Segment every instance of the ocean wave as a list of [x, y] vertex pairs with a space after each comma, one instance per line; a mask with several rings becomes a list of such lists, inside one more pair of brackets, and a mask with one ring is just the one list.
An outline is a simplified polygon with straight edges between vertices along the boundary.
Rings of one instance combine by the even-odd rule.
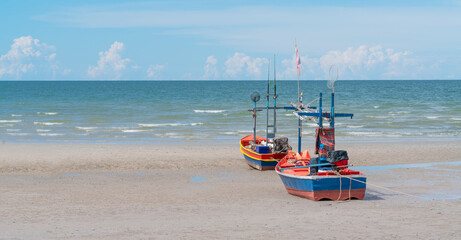
[[15, 114], [11, 114], [11, 117], [21, 117], [24, 115]]
[[374, 106], [375, 110], [376, 109], [380, 108], [380, 106]]
[[28, 133], [7, 133], [8, 135], [13, 136], [26, 136], [31, 134]]
[[78, 127], [74, 127], [80, 130], [89, 131], [97, 129], [97, 127], [82, 127], [76, 126]]
[[38, 115], [56, 115], [59, 113], [55, 112], [37, 112]]
[[56, 122], [34, 122], [35, 125], [43, 125], [48, 126], [57, 125], [61, 125], [64, 123]]
[[36, 129], [36, 132], [49, 132], [52, 130], [48, 129]]
[[345, 132], [346, 134], [356, 136], [377, 136], [382, 135], [382, 134], [375, 132]]
[[138, 126], [147, 128], [156, 127], [165, 127], [170, 126], [174, 127], [179, 126], [193, 126], [202, 125], [204, 124], [200, 122], [198, 123], [186, 123], [188, 124], [180, 123], [170, 123], [152, 124], [138, 124]]
[[303, 123], [303, 126], [313, 127], [317, 127], [319, 125], [316, 123]]
[[247, 130], [238, 130], [237, 133], [253, 133], [253, 131]]
[[55, 133], [41, 133], [37, 135], [44, 136], [62, 136], [65, 134]]
[[358, 128], [362, 128], [365, 126], [363, 125], [349, 125], [345, 128], [355, 128], [353, 129]]
[[22, 129], [6, 129], [7, 132], [17, 132], [21, 130]]
[[461, 121], [461, 118], [450, 118], [450, 120], [459, 121]]
[[122, 132], [127, 133], [134, 133], [141, 132], [145, 132], [148, 130], [133, 129], [128, 129], [126, 130], [122, 130]]
[[383, 119], [389, 119], [393, 117], [385, 116], [375, 116], [367, 115], [369, 116], [364, 116], [368, 118]]
[[166, 133], [162, 134], [154, 134], [154, 136], [161, 138], [186, 138], [187, 136], [182, 135], [175, 133]]
[[238, 132], [222, 132], [222, 134], [227, 135], [238, 135]]
[[413, 112], [409, 111], [399, 111], [395, 112], [392, 111], [388, 113], [391, 114], [409, 114]]
[[22, 120], [0, 120], [0, 123], [17, 123], [22, 122]]
[[192, 110], [196, 113], [221, 113], [226, 112], [226, 110]]
[[440, 117], [438, 116], [428, 116], [425, 118], [430, 119], [437, 119]]
[[128, 127], [107, 127], [109, 128], [105, 128], [108, 129], [123, 130], [131, 129]]

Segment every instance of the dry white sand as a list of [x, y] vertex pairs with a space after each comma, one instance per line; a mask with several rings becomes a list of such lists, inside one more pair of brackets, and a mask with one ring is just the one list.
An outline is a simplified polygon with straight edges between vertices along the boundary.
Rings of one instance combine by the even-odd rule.
[[[337, 143], [338, 148], [347, 149], [352, 163], [356, 166], [370, 166], [437, 162], [441, 164], [362, 170], [367, 174], [369, 183], [365, 199], [341, 202], [329, 201], [315, 202], [287, 194], [278, 176], [272, 171], [259, 172], [248, 167], [238, 149], [238, 144], [225, 144], [205, 142], [198, 144], [58, 144], [0, 143], [0, 239], [208, 239], [284, 239], [288, 238], [301, 239], [461, 239], [461, 163], [461, 150], [459, 141], [443, 142], [393, 143]], [[372, 186], [374, 184], [420, 197], [407, 196]]]

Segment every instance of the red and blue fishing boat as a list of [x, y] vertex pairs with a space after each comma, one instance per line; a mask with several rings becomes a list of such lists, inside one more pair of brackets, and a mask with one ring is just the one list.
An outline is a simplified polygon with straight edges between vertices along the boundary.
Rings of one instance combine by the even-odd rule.
[[[279, 152], [275, 152], [268, 146], [266, 146], [267, 139], [259, 136], [249, 135], [240, 140], [240, 151], [242, 152], [244, 157], [249, 165], [254, 168], [260, 170], [274, 170], [276, 165], [282, 158], [286, 156], [287, 151]], [[251, 147], [254, 146], [254, 148]]]
[[[366, 188], [366, 175], [360, 172], [349, 169], [349, 159], [346, 151], [342, 150], [335, 150], [334, 123], [335, 117], [353, 117], [353, 114], [347, 113], [334, 113], [334, 91], [331, 95], [331, 112], [322, 112], [322, 92], [320, 94], [318, 111], [305, 111], [299, 108], [295, 110], [299, 118], [298, 147], [298, 152], [301, 152], [301, 136], [302, 122], [306, 117], [318, 121], [318, 128], [316, 129], [315, 152], [319, 156], [312, 159], [307, 151], [300, 154], [293, 151], [289, 152], [276, 166], [276, 172], [281, 179], [288, 193], [294, 195], [310, 199], [315, 201], [322, 200], [331, 200], [364, 199]], [[324, 128], [323, 126], [323, 119], [330, 120], [330, 128]]]
[[[281, 109], [290, 110], [294, 110], [295, 108], [290, 106], [286, 107], [277, 107], [276, 79], [275, 78], [276, 74], [274, 69], [274, 82], [272, 86], [268, 76], [267, 93], [266, 95], [267, 103], [266, 107], [257, 107], [256, 104], [260, 99], [260, 94], [257, 92], [253, 92], [250, 97], [254, 104], [254, 108], [249, 110], [252, 114], [254, 120], [253, 135], [244, 136], [240, 141], [240, 150], [242, 153], [249, 166], [259, 170], [273, 170], [279, 161], [284, 157], [291, 148], [288, 143], [288, 138], [284, 137], [276, 137], [277, 110]], [[257, 136], [256, 133], [257, 112], [266, 111], [266, 137]], [[274, 105], [270, 106], [270, 99], [272, 95]], [[269, 124], [269, 117], [271, 111], [273, 118]], [[273, 93], [270, 92], [273, 87]]]

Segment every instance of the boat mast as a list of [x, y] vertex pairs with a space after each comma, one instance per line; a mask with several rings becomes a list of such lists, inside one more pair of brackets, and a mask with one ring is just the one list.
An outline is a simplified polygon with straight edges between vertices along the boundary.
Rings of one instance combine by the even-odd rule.
[[[296, 39], [295, 37], [295, 42], [296, 58], [297, 72], [297, 76], [298, 82], [297, 80], [298, 88], [298, 103], [297, 108], [300, 109], [300, 91], [299, 86], [300, 68], [300, 57], [298, 52]], [[301, 137], [302, 131], [302, 121], [299, 117], [298, 120], [298, 152], [301, 153], [301, 149], [302, 141]]]
[[274, 136], [275, 138], [276, 130], [277, 130], [276, 123], [276, 108], [277, 110], [276, 105], [277, 107], [276, 101], [277, 97], [276, 90], [276, 56], [274, 53], [274, 97], [273, 95], [274, 101], [274, 125], [273, 123], [274, 127]]

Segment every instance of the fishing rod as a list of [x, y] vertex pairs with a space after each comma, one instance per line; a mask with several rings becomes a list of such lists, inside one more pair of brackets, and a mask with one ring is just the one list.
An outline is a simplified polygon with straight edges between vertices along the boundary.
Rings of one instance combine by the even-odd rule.
[[270, 60], [269, 58], [268, 69], [268, 74], [267, 91], [266, 97], [267, 101], [266, 116], [266, 146], [268, 145], [269, 139], [269, 105], [270, 87]]

